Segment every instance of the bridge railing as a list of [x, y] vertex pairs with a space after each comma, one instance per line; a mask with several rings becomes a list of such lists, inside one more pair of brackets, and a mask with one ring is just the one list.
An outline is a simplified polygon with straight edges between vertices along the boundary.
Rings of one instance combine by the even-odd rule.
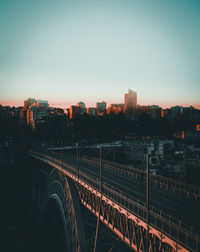
[[[186, 231], [181, 225], [181, 223], [177, 224], [173, 223], [171, 218], [167, 219], [165, 217], [162, 213], [158, 214], [150, 209], [149, 214], [149, 221], [150, 225], [161, 232], [165, 234], [173, 240], [177, 241], [182, 246], [187, 248], [191, 251], [198, 251], [199, 248], [200, 250], [200, 240], [198, 236], [194, 234], [192, 230], [191, 231], [191, 232]], [[129, 212], [132, 213], [139, 218], [145, 222], [146, 221], [147, 211], [145, 205], [140, 205], [142, 204], [138, 201], [137, 203], [133, 200], [125, 196], [121, 193], [117, 192], [109, 187], [104, 185], [103, 188], [103, 194], [104, 194]]]
[[[181, 195], [185, 195], [186, 197], [190, 197], [195, 200], [200, 200], [200, 187], [193, 185], [167, 177], [166, 177], [159, 175], [150, 174], [150, 183], [152, 183], [156, 186], [158, 185], [167, 191], [172, 190], [170, 191], [175, 192]], [[119, 174], [126, 175], [133, 178], [133, 177], [137, 179], [142, 178], [144, 181], [146, 178], [146, 172], [143, 170], [136, 168], [132, 168], [125, 165], [119, 164], [105, 160], [102, 161], [103, 167], [106, 168], [111, 169]], [[81, 157], [80, 159], [86, 162], [92, 163], [96, 165], [100, 164], [99, 163], [99, 160], [97, 158], [93, 159], [88, 159], [85, 157]]]
[[[192, 230], [189, 232], [184, 229], [181, 225], [181, 223], [177, 224], [173, 223], [172, 218], [167, 219], [162, 213], [158, 214], [150, 209], [149, 214], [149, 222], [151, 226], [158, 230], [162, 233], [167, 235], [170, 238], [191, 251], [198, 251], [200, 248], [200, 240], [198, 236], [194, 234]], [[122, 192], [118, 192], [109, 186], [104, 183], [102, 186], [102, 194], [126, 210], [145, 222], [146, 222], [147, 211], [146, 207], [139, 202], [136, 203], [133, 199], [131, 199], [123, 194]], [[100, 185], [99, 181], [81, 172], [80, 173], [80, 178], [82, 179], [96, 190], [99, 192], [100, 190]]]
[[[200, 201], [200, 187], [193, 185], [167, 177], [166, 177], [159, 175], [155, 175], [150, 173], [150, 183], [155, 185], [153, 186], [158, 186], [164, 190], [174, 192], [179, 195], [182, 196], [193, 199], [196, 201]], [[134, 178], [142, 180], [143, 180], [145, 184], [146, 178], [146, 171], [136, 168], [129, 167], [125, 165], [119, 164], [111, 161], [105, 160], [103, 160], [102, 163], [103, 167], [107, 169], [111, 169], [112, 170], [119, 174], [127, 176], [130, 178]], [[99, 164], [99, 159], [93, 157], [88, 159], [87, 156], [80, 156], [79, 159], [88, 163], [94, 164], [94, 165], [98, 166]], [[58, 152], [54, 152], [54, 155], [59, 153]], [[45, 152], [47, 153], [52, 154], [48, 151]]]
[[[173, 218], [168, 218], [160, 212], [160, 214], [156, 213], [155, 210], [149, 210], [149, 224], [154, 228], [162, 233], [166, 235], [173, 240], [191, 251], [199, 251], [200, 247], [200, 240], [198, 236], [193, 233], [192, 229], [190, 233], [182, 227], [182, 223], [175, 224]], [[103, 183], [102, 188], [102, 194], [123, 208], [128, 212], [134, 215], [145, 222], [146, 222], [147, 211], [146, 207], [139, 202], [134, 201], [134, 199], [129, 197], [128, 195], [124, 195], [122, 191], [120, 192], [115, 189], [108, 184]], [[35, 153], [36, 155], [46, 159], [50, 164], [52, 161], [52, 165], [57, 164], [64, 169], [70, 172], [74, 176], [78, 179], [76, 167], [61, 162], [61, 160], [54, 158], [46, 154], [39, 153]], [[82, 171], [79, 171], [79, 179], [100, 193], [100, 184], [98, 180], [90, 175]]]

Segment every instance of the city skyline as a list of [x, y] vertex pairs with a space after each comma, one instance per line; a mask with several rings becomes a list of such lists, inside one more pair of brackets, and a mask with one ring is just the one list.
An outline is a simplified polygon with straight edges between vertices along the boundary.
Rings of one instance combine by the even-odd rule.
[[[67, 102], [61, 101], [55, 102], [51, 100], [48, 100], [48, 105], [49, 103], [50, 107], [61, 108], [65, 109], [71, 107], [69, 106], [75, 105], [75, 107], [78, 102], [84, 102], [87, 108], [88, 107], [96, 107], [96, 103], [99, 102], [103, 102], [104, 100], [97, 99], [97, 100], [92, 102], [88, 102], [83, 99], [81, 100], [75, 100], [71, 102]], [[177, 106], [184, 107], [189, 107], [191, 106], [197, 109], [200, 109], [200, 105], [198, 104], [184, 104], [178, 103], [168, 104], [164, 104], [164, 105], [153, 102], [151, 103], [138, 103], [137, 106], [149, 106], [156, 105], [164, 109], [165, 109]], [[17, 107], [23, 107], [24, 105], [24, 101], [25, 100], [31, 97], [34, 97], [32, 96], [28, 96], [30, 97], [25, 97], [24, 100], [22, 100], [18, 101], [5, 101], [1, 102], [0, 100], [0, 105], [4, 106]], [[113, 104], [120, 104], [124, 103], [124, 100], [122, 98], [120, 101], [115, 100], [114, 102], [105, 101], [107, 104], [109, 106]], [[46, 100], [41, 97], [37, 100]]]
[[123, 95], [128, 88], [138, 91], [138, 105], [151, 105], [155, 104], [165, 108], [177, 105], [200, 107], [199, 95], [200, 91], [199, 55], [200, 33], [199, 29], [200, 19], [199, 13], [200, 5], [198, 1], [171, 1], [164, 2], [152, 1], [125, 1], [77, 1], [76, 3], [68, 1], [20, 1], [14, 2], [0, 1], [0, 27], [1, 31], [0, 66], [0, 105], [23, 106], [23, 101], [29, 97], [48, 100], [50, 104], [63, 107], [67, 107], [80, 101], [84, 102], [89, 106], [94, 106], [96, 102], [105, 100], [109, 104], [123, 102]]
[[[71, 102], [58, 102], [58, 103], [47, 100], [50, 107], [61, 108], [66, 109], [70, 107], [71, 106], [77, 106], [77, 103], [82, 102], [87, 106], [85, 107], [96, 107], [96, 104], [99, 102], [106, 102], [108, 107], [110, 107], [110, 105], [117, 104], [124, 104], [124, 99], [122, 99], [119, 101], [111, 102], [103, 100], [97, 99], [98, 100], [91, 102], [93, 103], [89, 103], [83, 99], [81, 100], [75, 100]], [[137, 106], [151, 106], [155, 105], [165, 109], [177, 106], [184, 107], [193, 107], [196, 109], [200, 109], [200, 105], [188, 104], [180, 104], [176, 103], [172, 104], [164, 105], [153, 103], [147, 103], [143, 104], [141, 103], [137, 103]], [[24, 107], [24, 100], [25, 100], [29, 98], [33, 98], [33, 96], [28, 96], [30, 97], [26, 97], [23, 101], [14, 102], [16, 101], [6, 102], [1, 102], [0, 100], [0, 105], [4, 106], [17, 107]], [[38, 99], [37, 97], [37, 100], [46, 100], [41, 97]]]

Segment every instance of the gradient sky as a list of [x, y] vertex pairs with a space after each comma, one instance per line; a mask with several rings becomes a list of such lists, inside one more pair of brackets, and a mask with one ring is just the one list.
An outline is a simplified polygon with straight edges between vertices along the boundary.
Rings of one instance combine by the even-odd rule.
[[90, 0], [79, 0], [0, 0], [0, 101], [3, 105], [8, 104], [22, 105], [24, 100], [30, 97], [47, 100], [51, 103], [69, 105], [82, 101], [91, 106], [97, 102], [104, 100], [109, 103], [123, 103], [123, 96], [130, 88], [138, 93], [138, 104], [157, 104], [162, 106], [179, 104], [188, 105], [200, 105], [200, 0], [194, 0]]

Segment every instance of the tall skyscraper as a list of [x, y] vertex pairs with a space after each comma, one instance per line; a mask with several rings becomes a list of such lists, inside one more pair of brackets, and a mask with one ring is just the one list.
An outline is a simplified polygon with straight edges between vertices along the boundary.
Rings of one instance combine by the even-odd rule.
[[124, 95], [125, 113], [129, 115], [134, 115], [136, 113], [137, 103], [137, 93], [133, 91], [130, 88], [128, 93]]

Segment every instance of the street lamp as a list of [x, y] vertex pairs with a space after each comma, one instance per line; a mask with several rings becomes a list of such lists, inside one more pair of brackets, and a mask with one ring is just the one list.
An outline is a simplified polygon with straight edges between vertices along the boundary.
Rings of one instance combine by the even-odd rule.
[[77, 176], [79, 182], [79, 146], [78, 142], [76, 143], [77, 155], [76, 159], [77, 165]]
[[96, 231], [95, 238], [94, 249], [93, 251], [95, 252], [96, 251], [96, 247], [98, 235], [99, 226], [100, 216], [101, 205], [102, 199], [102, 147], [99, 148], [100, 154], [99, 152], [100, 156], [100, 161], [99, 165], [100, 169], [100, 175], [99, 173], [100, 177], [100, 197], [99, 210], [97, 222]]
[[146, 155], [146, 206], [147, 210], [146, 215], [147, 228], [146, 239], [146, 251], [148, 251], [149, 247], [149, 172], [148, 157], [148, 149], [145, 149], [144, 152]]

